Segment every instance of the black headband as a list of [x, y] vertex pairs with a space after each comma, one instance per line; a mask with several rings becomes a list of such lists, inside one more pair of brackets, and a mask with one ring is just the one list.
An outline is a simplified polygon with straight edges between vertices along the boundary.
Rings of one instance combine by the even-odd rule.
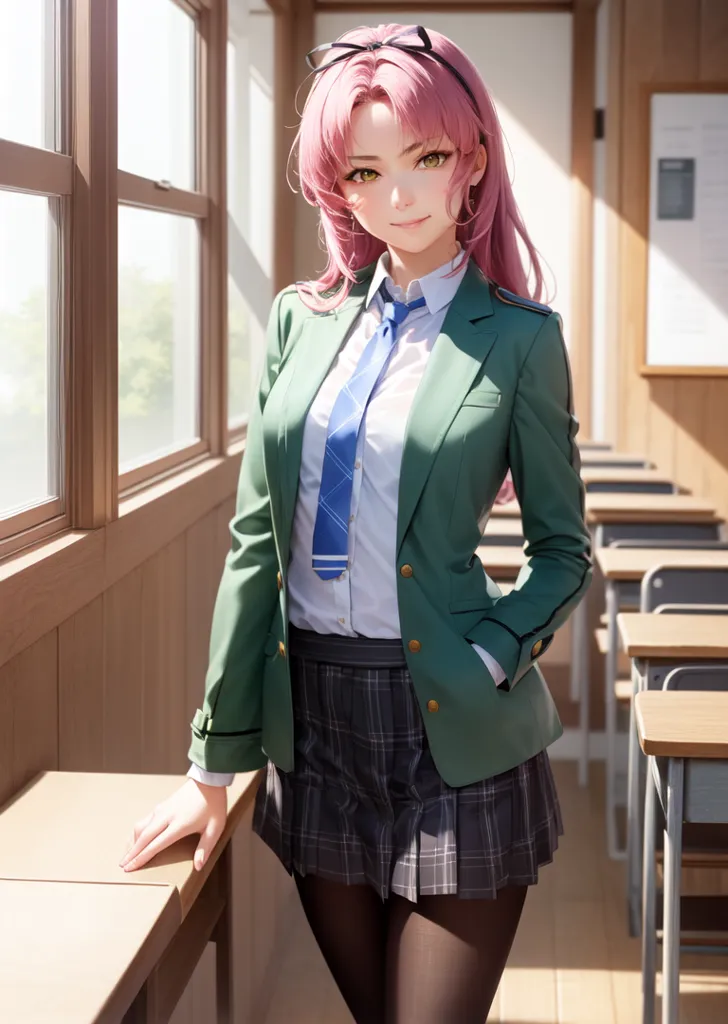
[[[419, 25], [414, 28], [421, 42], [408, 44], [400, 41], [403, 37], [412, 34], [412, 29], [393, 35], [382, 41], [377, 41], [363, 45], [351, 42], [332, 42], [319, 45], [307, 53], [305, 59], [308, 66], [314, 73], [318, 73], [358, 53], [376, 50], [385, 46], [395, 48], [410, 54], [424, 54], [448, 69], [457, 79], [470, 98], [477, 113], [478, 105], [474, 95], [463, 75], [444, 58], [433, 50], [431, 41], [425, 29]], [[333, 49], [342, 49], [347, 51], [323, 63], [317, 63], [312, 55], [325, 52]]]

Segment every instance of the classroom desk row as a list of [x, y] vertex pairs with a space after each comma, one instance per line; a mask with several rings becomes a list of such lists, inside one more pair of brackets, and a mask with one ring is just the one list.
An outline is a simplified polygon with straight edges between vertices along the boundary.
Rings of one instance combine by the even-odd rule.
[[[728, 677], [728, 634], [725, 617], [712, 615], [669, 615], [622, 613], [617, 617], [624, 648], [633, 660], [635, 736], [647, 761], [644, 788], [644, 820], [630, 819], [630, 838], [640, 837], [642, 878], [641, 904], [643, 1024], [654, 1024], [658, 924], [662, 923], [662, 1024], [679, 1024], [682, 838], [684, 824], [728, 824], [728, 692], [648, 690], [648, 677], [655, 665], [696, 664], [722, 665]], [[656, 837], [658, 803], [665, 817], [664, 834], [662, 915], [657, 914]], [[630, 788], [638, 791], [639, 748], [630, 755]]]
[[0, 810], [0, 972], [1, 1020], [14, 1024], [156, 1024], [169, 1020], [209, 940], [216, 945], [217, 1005], [210, 1008], [210, 1024], [232, 1024], [234, 1014], [233, 980], [235, 969], [231, 939], [231, 839], [254, 795], [259, 773], [238, 774], [229, 791], [226, 829], [201, 873], [195, 870], [191, 861], [199, 839], [195, 834], [174, 844], [136, 872], [126, 872], [118, 866], [134, 823], [186, 781], [180, 776], [69, 772], [44, 772], [34, 778]]

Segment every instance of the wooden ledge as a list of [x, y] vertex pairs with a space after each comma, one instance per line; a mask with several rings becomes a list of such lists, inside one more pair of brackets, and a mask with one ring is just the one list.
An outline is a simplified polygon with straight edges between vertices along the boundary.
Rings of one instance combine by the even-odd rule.
[[150, 863], [133, 872], [126, 872], [118, 865], [130, 838], [133, 825], [159, 803], [166, 799], [185, 782], [186, 776], [108, 773], [64, 772], [43, 772], [36, 776], [0, 809], [0, 878], [21, 880], [174, 886], [180, 894], [182, 920], [187, 915], [254, 797], [262, 773], [258, 771], [238, 774], [228, 790], [228, 813], [225, 829], [203, 869], [198, 872], [191, 862], [200, 837], [196, 834], [185, 837], [157, 855]]

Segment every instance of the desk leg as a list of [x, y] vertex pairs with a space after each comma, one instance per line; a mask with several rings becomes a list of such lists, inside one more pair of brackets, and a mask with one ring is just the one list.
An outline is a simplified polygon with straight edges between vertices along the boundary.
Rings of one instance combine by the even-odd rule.
[[611, 859], [624, 859], [626, 851], [619, 847], [617, 838], [616, 815], [616, 777], [617, 773], [616, 752], [617, 708], [614, 688], [617, 674], [618, 638], [617, 633], [618, 589], [614, 581], [608, 579], [606, 587], [606, 599], [608, 623], [608, 647], [605, 665], [605, 695], [606, 765], [606, 800], [608, 853]]
[[679, 1024], [680, 917], [684, 768], [684, 760], [671, 758], [668, 763], [666, 822], [664, 852], [663, 933], [663, 985], [662, 1024]]
[[217, 1011], [216, 1024], [234, 1024], [234, 975], [232, 961], [233, 950], [232, 941], [232, 912], [233, 902], [232, 879], [232, 841], [229, 841], [221, 855], [217, 868], [220, 872], [221, 884], [225, 894], [225, 906], [211, 935], [211, 939], [215, 944], [216, 970], [216, 997]]
[[642, 852], [640, 810], [640, 797], [641, 793], [640, 780], [642, 756], [637, 735], [634, 708], [634, 694], [646, 686], [646, 681], [639, 673], [633, 661], [632, 677], [633, 681], [633, 694], [630, 707], [628, 750], [627, 831], [627, 876], [628, 920], [629, 934], [633, 937], [640, 935]]
[[572, 646], [572, 666], [571, 683], [572, 699], [579, 699], [580, 709], [579, 721], [580, 743], [578, 774], [579, 783], [581, 787], [588, 785], [589, 755], [589, 713], [590, 699], [588, 671], [587, 604], [586, 600], [582, 600], [575, 610], [572, 620], [573, 639]]
[[652, 758], [648, 758], [645, 798], [643, 862], [642, 958], [642, 966], [643, 1024], [654, 1024], [655, 1016], [656, 955], [657, 944], [656, 937], [656, 866], [655, 861], [656, 809], [657, 794], [652, 772]]

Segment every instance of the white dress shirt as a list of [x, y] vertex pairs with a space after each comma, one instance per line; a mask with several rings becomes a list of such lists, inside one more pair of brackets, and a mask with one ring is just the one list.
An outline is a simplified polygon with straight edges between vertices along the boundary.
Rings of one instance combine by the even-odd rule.
[[[286, 575], [289, 621], [297, 627], [319, 633], [384, 638], [401, 637], [397, 597], [396, 542], [399, 479], [406, 425], [413, 399], [450, 304], [468, 267], [461, 259], [457, 274], [444, 277], [454, 266], [458, 257], [408, 285], [406, 294], [390, 279], [388, 252], [379, 258], [367, 295], [366, 302], [310, 408], [304, 427], [298, 494], [291, 534], [291, 557]], [[335, 580], [323, 581], [312, 569], [312, 544], [329, 418], [339, 392], [354, 371], [364, 349], [381, 320], [384, 303], [379, 289], [383, 281], [393, 299], [409, 303], [424, 295], [426, 305], [411, 312], [400, 327], [387, 367], [372, 393], [357, 440], [349, 525], [348, 570]], [[209, 772], [193, 764], [188, 775], [210, 785], [230, 785], [235, 775]], [[502, 668], [485, 650], [473, 644], [497, 684], [505, 679]]]

